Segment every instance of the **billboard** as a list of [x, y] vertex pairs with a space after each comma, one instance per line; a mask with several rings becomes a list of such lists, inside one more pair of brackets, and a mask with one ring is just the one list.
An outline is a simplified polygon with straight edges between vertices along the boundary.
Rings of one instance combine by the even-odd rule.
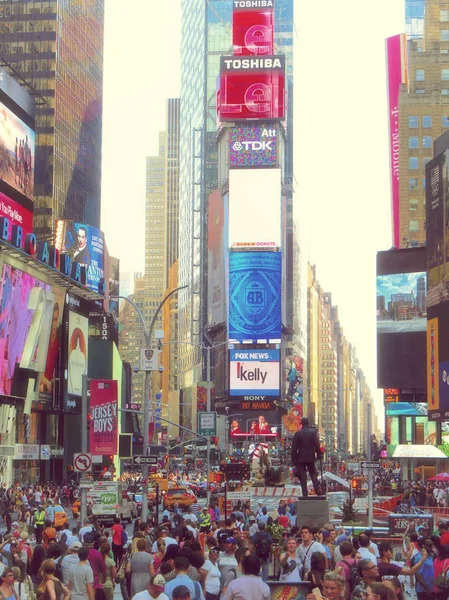
[[397, 402], [387, 404], [386, 409], [386, 416], [428, 416], [428, 407], [427, 403]]
[[238, 170], [234, 169], [229, 172], [229, 247], [235, 249], [271, 249], [275, 250], [281, 246], [281, 169]]
[[[19, 366], [21, 362], [25, 346], [28, 340], [35, 312], [29, 308], [29, 302], [32, 291], [36, 288], [41, 288], [47, 292], [51, 292], [51, 287], [33, 276], [18, 269], [9, 264], [5, 263], [1, 266], [0, 295], [0, 395], [9, 396], [26, 397], [27, 393], [26, 387], [27, 379], [19, 375]], [[36, 336], [39, 332], [35, 331], [31, 343], [35, 344]], [[37, 355], [38, 344], [31, 354]], [[47, 349], [39, 348], [47, 353]]]
[[396, 333], [412, 331], [425, 331], [427, 321], [426, 310], [426, 272], [406, 273], [382, 275], [378, 276], [376, 282], [377, 304], [377, 330], [379, 334], [390, 333]]
[[388, 99], [389, 123], [390, 149], [390, 167], [392, 206], [393, 244], [396, 248], [400, 246], [399, 184], [399, 164], [400, 158], [399, 135], [399, 94], [401, 84], [407, 83], [407, 71], [406, 38], [405, 34], [400, 34], [387, 38], [386, 43], [387, 79]]
[[[4, 194], [0, 192], [0, 217], [6, 217], [9, 221], [11, 226], [18, 225], [22, 227], [24, 236], [29, 233], [33, 233], [33, 213], [29, 210], [13, 200]], [[12, 239], [11, 233], [9, 231], [8, 239]]]
[[302, 357], [295, 355], [290, 355], [285, 358], [284, 368], [285, 378], [285, 397], [287, 401], [287, 406], [288, 412], [283, 418], [284, 430], [289, 434], [293, 434], [299, 429], [300, 421], [303, 416], [303, 390], [304, 368], [304, 361]]
[[229, 129], [229, 167], [234, 168], [276, 167], [277, 162], [277, 130], [276, 126], [262, 125], [247, 127], [234, 127]]
[[246, 438], [256, 436], [264, 436], [273, 438], [279, 436], [281, 431], [280, 418], [280, 414], [279, 410], [274, 410], [268, 411], [264, 409], [262, 410], [250, 410], [240, 413], [233, 413], [230, 417], [230, 434], [233, 439], [240, 438]]
[[399, 402], [400, 390], [397, 388], [387, 388], [383, 390], [384, 394], [384, 403], [395, 403]]
[[51, 402], [55, 395], [59, 390], [56, 385], [56, 381], [59, 377], [58, 361], [61, 341], [61, 330], [64, 308], [65, 290], [61, 288], [52, 287], [55, 298], [51, 326], [50, 337], [46, 362], [45, 370], [41, 377], [40, 386], [39, 401], [47, 403]]
[[209, 196], [208, 203], [209, 207], [208, 216], [208, 325], [215, 325], [222, 323], [226, 320], [226, 296], [225, 273], [225, 264], [227, 252], [227, 228], [226, 224], [227, 218], [227, 203], [225, 198], [221, 196], [220, 190], [216, 189]]
[[249, 2], [234, 1], [232, 24], [234, 55], [238, 56], [243, 55], [269, 55], [274, 53], [274, 0], [265, 0], [263, 1]]
[[33, 199], [34, 193], [35, 155], [35, 134], [33, 130], [20, 119], [8, 108], [2, 103], [0, 103], [0, 180], [10, 187], [29, 199]]
[[378, 317], [377, 340], [378, 388], [387, 388], [426, 389], [426, 334], [423, 325], [426, 318], [426, 282], [425, 278], [426, 264], [426, 247], [394, 249], [377, 253], [377, 313]]
[[281, 343], [281, 320], [282, 254], [278, 252], [232, 252], [229, 256], [229, 303], [228, 330], [229, 342], [240, 343]]
[[[82, 379], [83, 375], [87, 375], [88, 357], [88, 327], [89, 325], [88, 318], [72, 311], [69, 311], [68, 328], [68, 354], [67, 377], [67, 391], [69, 395], [81, 397], [82, 393]], [[76, 408], [76, 401], [71, 404], [68, 404], [66, 408]]]
[[244, 400], [252, 401], [256, 395], [258, 400], [279, 398], [280, 394], [280, 350], [242, 349], [237, 350], [230, 350], [230, 365], [229, 369], [230, 387], [229, 393], [231, 397], [238, 397]]
[[60, 252], [66, 253], [72, 257], [74, 263], [86, 266], [86, 286], [97, 293], [101, 287], [100, 283], [104, 281], [105, 274], [104, 267], [104, 236], [103, 232], [96, 228], [71, 221], [63, 220], [59, 220], [56, 225], [55, 246]]
[[118, 382], [115, 380], [91, 380], [90, 385], [90, 453], [96, 455], [115, 455], [117, 452], [118, 438]]
[[253, 119], [283, 119], [286, 115], [285, 64], [285, 56], [281, 55], [247, 58], [221, 57], [220, 68], [220, 80], [219, 103], [217, 101], [218, 119], [222, 121], [231, 121]]

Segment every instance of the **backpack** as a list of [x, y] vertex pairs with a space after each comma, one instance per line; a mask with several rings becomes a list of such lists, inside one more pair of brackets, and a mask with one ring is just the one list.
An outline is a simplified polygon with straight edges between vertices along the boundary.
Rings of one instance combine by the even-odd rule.
[[195, 594], [193, 598], [193, 600], [201, 600], [201, 592], [199, 583], [197, 581], [193, 581], [194, 586], [195, 590]]
[[260, 556], [265, 557], [269, 555], [270, 553], [271, 545], [267, 537], [262, 537], [256, 544], [256, 556]]
[[345, 579], [348, 584], [350, 593], [354, 590], [356, 586], [360, 583], [361, 579], [360, 575], [355, 562], [352, 564], [345, 560], [340, 561], [344, 563], [349, 567], [350, 572], [348, 577]]
[[123, 528], [121, 536], [121, 544], [124, 545], [126, 544], [128, 540], [128, 536], [126, 530]]
[[63, 578], [62, 573], [62, 560], [64, 559], [65, 555], [64, 553], [57, 561], [56, 564], [55, 577], [60, 580], [62, 581]]

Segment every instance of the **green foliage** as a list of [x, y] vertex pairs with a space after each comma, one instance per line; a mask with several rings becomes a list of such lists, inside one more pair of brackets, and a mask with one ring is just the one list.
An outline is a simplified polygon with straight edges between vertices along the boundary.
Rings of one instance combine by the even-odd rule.
[[271, 536], [273, 540], [273, 542], [278, 543], [283, 539], [284, 529], [281, 525], [276, 523], [273, 523], [267, 527], [267, 531]]
[[354, 507], [355, 499], [349, 500], [349, 497], [344, 503], [342, 509], [342, 523], [358, 522], [359, 520], [357, 516], [358, 511]]
[[438, 446], [439, 449], [448, 457], [449, 457], [449, 444], [448, 442], [444, 442], [444, 443]]

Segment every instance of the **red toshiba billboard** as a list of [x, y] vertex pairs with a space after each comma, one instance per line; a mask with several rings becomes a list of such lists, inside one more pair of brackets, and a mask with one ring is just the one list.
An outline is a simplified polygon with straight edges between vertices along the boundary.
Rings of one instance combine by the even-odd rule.
[[273, 0], [255, 0], [251, 2], [245, 2], [238, 0], [234, 0], [233, 13], [233, 36], [234, 56], [259, 55], [272, 55], [274, 52], [274, 4]]
[[222, 121], [228, 121], [254, 119], [283, 119], [285, 115], [285, 56], [269, 56], [246, 58], [221, 57], [219, 104], [217, 104], [218, 118]]

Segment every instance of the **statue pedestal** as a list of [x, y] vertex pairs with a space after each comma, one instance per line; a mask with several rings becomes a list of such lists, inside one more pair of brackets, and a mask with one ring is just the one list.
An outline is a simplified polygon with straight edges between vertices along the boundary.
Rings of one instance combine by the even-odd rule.
[[298, 499], [296, 503], [296, 525], [300, 528], [304, 525], [320, 528], [324, 525], [329, 523], [329, 502], [325, 496], [311, 496]]

